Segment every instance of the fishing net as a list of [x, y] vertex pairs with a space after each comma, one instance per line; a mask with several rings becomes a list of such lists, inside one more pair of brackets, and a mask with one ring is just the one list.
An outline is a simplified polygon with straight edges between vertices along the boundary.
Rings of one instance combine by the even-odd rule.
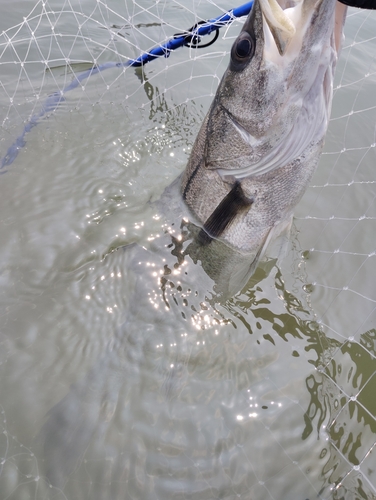
[[[128, 63], [203, 20], [215, 18], [231, 8], [225, 1], [125, 0], [42, 0], [33, 2], [7, 1], [0, 6], [0, 153], [3, 175], [21, 175], [29, 168], [27, 159], [36, 147], [41, 155], [48, 155], [51, 148], [64, 144], [65, 134], [77, 134], [96, 148], [107, 147], [92, 133], [116, 121], [121, 128], [121, 119], [134, 120], [135, 133], [147, 123], [152, 125], [149, 136], [135, 139], [133, 149], [123, 148], [120, 138], [114, 147], [124, 164], [137, 170], [142, 149], [175, 163], [169, 171], [159, 172], [169, 184], [182, 170], [202, 119], [212, 100], [227, 63], [229, 51], [243, 20], [238, 18], [221, 29], [219, 39], [212, 45], [198, 50], [191, 39], [186, 47], [171, 51], [142, 67], [131, 67]], [[306, 383], [310, 398], [309, 406], [304, 408], [305, 436], [319, 436], [327, 442], [318, 459], [321, 466], [322, 488], [313, 487], [319, 499], [376, 499], [376, 270], [376, 183], [374, 171], [376, 156], [376, 58], [375, 13], [349, 9], [345, 33], [346, 38], [336, 73], [333, 110], [324, 153], [310, 187], [296, 210], [293, 231], [300, 278], [307, 302], [316, 322], [311, 334], [319, 339], [320, 348]], [[0, 491], [5, 492], [2, 498], [48, 498], [48, 490], [40, 489], [41, 475], [33, 451], [24, 445], [24, 437], [9, 432], [5, 407], [0, 424]], [[279, 498], [277, 474], [270, 474], [255, 482], [254, 499]], [[285, 480], [293, 484], [297, 470], [311, 484], [311, 470], [287, 452]], [[111, 213], [105, 211], [87, 216], [97, 223]], [[283, 449], [283, 438], [276, 433], [274, 438], [279, 449]], [[115, 207], [127, 202], [121, 195], [113, 203]], [[215, 37], [213, 33], [201, 39], [202, 44]], [[66, 498], [63, 493], [54, 491], [54, 498]], [[225, 470], [231, 484], [231, 468]], [[175, 498], [200, 498], [181, 495]]]

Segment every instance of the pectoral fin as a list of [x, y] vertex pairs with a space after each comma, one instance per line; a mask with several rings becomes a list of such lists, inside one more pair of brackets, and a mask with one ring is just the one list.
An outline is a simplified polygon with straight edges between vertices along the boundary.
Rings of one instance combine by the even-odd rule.
[[211, 242], [213, 238], [218, 238], [233, 221], [237, 215], [250, 208], [254, 201], [254, 198], [248, 198], [244, 193], [240, 182], [236, 181], [230, 192], [226, 195], [206, 221], [198, 236], [198, 240], [203, 246]]

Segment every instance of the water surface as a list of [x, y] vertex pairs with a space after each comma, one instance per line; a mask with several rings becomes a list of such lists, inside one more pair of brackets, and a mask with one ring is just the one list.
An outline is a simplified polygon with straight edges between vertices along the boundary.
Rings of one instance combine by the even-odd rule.
[[[312, 185], [298, 207], [287, 254], [283, 261], [267, 260], [236, 296], [225, 299], [215, 278], [216, 261], [197, 260], [175, 196], [168, 198], [168, 210], [154, 203], [184, 168], [191, 146], [227, 63], [226, 54], [239, 27], [235, 26], [211, 48], [199, 53], [185, 49], [140, 70], [110, 70], [93, 78], [66, 96], [66, 101], [27, 135], [27, 143], [0, 179], [1, 296], [0, 361], [0, 497], [6, 499], [234, 499], [337, 499], [374, 498], [376, 489], [374, 447], [376, 431], [374, 393], [376, 381], [374, 264], [375, 234], [374, 144], [375, 140], [375, 60], [374, 19], [366, 13], [350, 14], [347, 25], [347, 38], [338, 69], [332, 119], [324, 155]], [[84, 62], [118, 60], [136, 56], [154, 42], [194, 24], [196, 15], [210, 18], [229, 7], [223, 2], [212, 5], [149, 2], [145, 11], [131, 2], [95, 7], [87, 1], [75, 4], [74, 13], [50, 14], [64, 10], [58, 2], [39, 3], [27, 23], [7, 34], [13, 41], [0, 58], [3, 89], [0, 99], [3, 121], [0, 142], [2, 156], [46, 96], [65, 86]], [[1, 30], [17, 25], [30, 11], [30, 2], [4, 3]], [[52, 27], [67, 36], [50, 37]], [[37, 42], [28, 43], [34, 31]], [[43, 60], [51, 61], [47, 72]]]

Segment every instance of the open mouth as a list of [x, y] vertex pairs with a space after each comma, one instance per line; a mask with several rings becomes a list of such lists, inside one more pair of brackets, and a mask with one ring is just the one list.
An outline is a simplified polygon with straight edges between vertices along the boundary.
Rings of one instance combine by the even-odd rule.
[[[265, 41], [270, 50], [278, 51], [279, 56], [283, 56], [288, 52], [296, 52], [294, 48], [299, 50], [301, 46], [303, 37], [316, 6], [314, 1], [300, 0], [259, 0], [265, 22], [264, 25]], [[319, 0], [317, 6], [322, 2]]]
[[289, 14], [291, 9], [296, 9], [301, 3], [292, 7], [285, 9], [275, 0], [260, 0], [260, 3], [265, 20], [273, 37], [276, 46], [280, 55], [283, 55], [295, 34], [296, 30], [295, 25]]

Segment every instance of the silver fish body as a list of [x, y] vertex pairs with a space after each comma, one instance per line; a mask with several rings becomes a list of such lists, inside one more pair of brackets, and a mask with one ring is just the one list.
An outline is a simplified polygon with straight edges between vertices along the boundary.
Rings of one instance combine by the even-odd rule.
[[240, 252], [252, 255], [255, 262], [259, 260], [269, 243], [288, 225], [295, 207], [306, 190], [318, 163], [330, 115], [334, 74], [347, 8], [333, 0], [299, 0], [295, 3], [272, 0], [255, 0], [253, 8], [232, 48], [230, 64], [222, 79], [214, 99], [197, 137], [187, 166], [181, 180], [181, 194], [191, 213], [210, 237], [218, 238]]

